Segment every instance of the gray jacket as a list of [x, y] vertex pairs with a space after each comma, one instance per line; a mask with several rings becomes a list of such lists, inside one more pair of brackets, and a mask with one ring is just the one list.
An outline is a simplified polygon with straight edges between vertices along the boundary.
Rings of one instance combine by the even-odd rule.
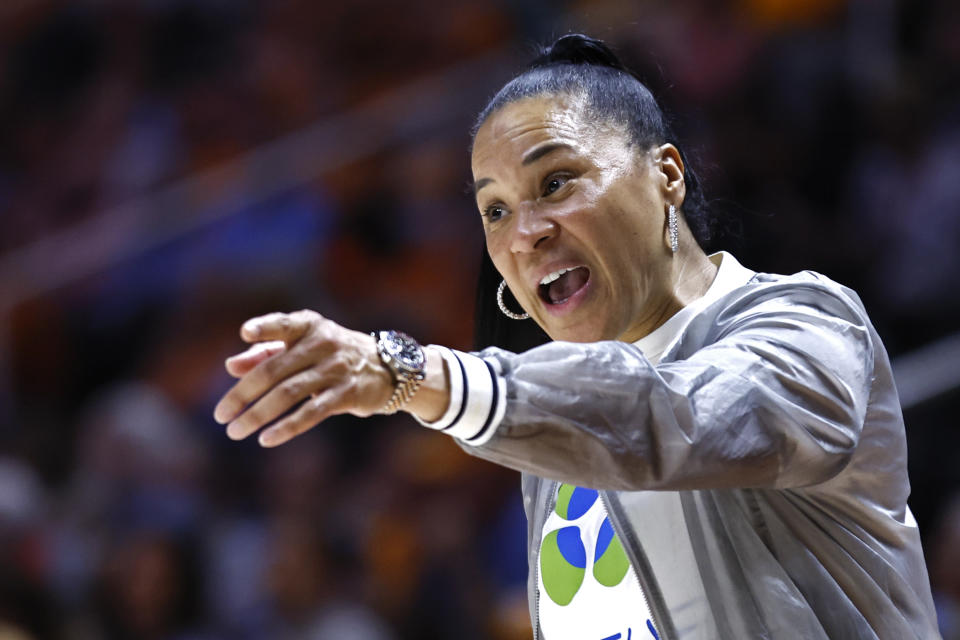
[[663, 639], [785, 639], [940, 638], [916, 524], [906, 504], [909, 491], [904, 425], [888, 357], [855, 292], [808, 271], [790, 276], [752, 273], [734, 262], [723, 266], [736, 282], [706, 301], [653, 366], [635, 345], [615, 341], [584, 344], [553, 342], [521, 354], [490, 348], [478, 353], [504, 391], [503, 407], [479, 445], [460, 439], [467, 452], [523, 472], [522, 487], [528, 522], [529, 595], [531, 617], [539, 638], [536, 571], [540, 534], [559, 480], [601, 490], [609, 515], [648, 597], [655, 624]]

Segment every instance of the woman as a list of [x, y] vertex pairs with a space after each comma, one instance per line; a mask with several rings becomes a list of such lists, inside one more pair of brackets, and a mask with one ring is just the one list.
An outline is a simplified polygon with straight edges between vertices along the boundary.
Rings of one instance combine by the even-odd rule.
[[[695, 238], [703, 198], [652, 97], [601, 42], [581, 36], [564, 36], [500, 91], [479, 117], [472, 152], [475, 192], [492, 264], [504, 281], [496, 290], [498, 305], [513, 323], [533, 319], [553, 341], [520, 354], [494, 347], [470, 355], [434, 345], [422, 348], [402, 333], [354, 333], [310, 311], [263, 316], [244, 323], [241, 336], [255, 346], [226, 363], [239, 380], [214, 411], [232, 439], [258, 432], [264, 446], [278, 445], [335, 413], [368, 414], [406, 410], [427, 426], [453, 435], [468, 452], [521, 471], [528, 527], [530, 613], [538, 636], [549, 638], [937, 638], [935, 617], [917, 530], [909, 510], [904, 429], [888, 358], [855, 293], [811, 271], [787, 276], [751, 272], [726, 253], [706, 256]], [[520, 306], [509, 307], [503, 296], [508, 289]], [[276, 419], [305, 399], [289, 416]]]

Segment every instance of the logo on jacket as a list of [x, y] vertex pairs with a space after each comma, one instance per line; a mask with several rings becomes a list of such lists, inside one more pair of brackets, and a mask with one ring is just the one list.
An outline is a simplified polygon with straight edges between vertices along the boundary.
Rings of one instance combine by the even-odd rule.
[[644, 596], [637, 579], [630, 571], [630, 563], [623, 546], [615, 532], [598, 491], [560, 483], [554, 508], [544, 525], [539, 556], [540, 600], [539, 621], [548, 637], [607, 640], [634, 640], [633, 631], [641, 633], [644, 638], [655, 639], [659, 637], [649, 617]]
[[[573, 525], [552, 531], [544, 538], [540, 553], [540, 569], [547, 595], [558, 605], [565, 606], [571, 602], [583, 583], [587, 565], [587, 553], [579, 526]], [[629, 568], [629, 560], [607, 517], [601, 524], [594, 547], [593, 577], [603, 586], [612, 587], [620, 583], [626, 575]], [[554, 512], [566, 521], [574, 521], [584, 516], [599, 498], [597, 490], [588, 489], [562, 484], [559, 490]]]

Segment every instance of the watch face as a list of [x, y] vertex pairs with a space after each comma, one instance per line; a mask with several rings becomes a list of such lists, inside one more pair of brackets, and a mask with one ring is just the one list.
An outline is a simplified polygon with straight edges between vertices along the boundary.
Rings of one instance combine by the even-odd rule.
[[419, 344], [411, 337], [399, 331], [388, 331], [381, 334], [382, 342], [386, 351], [395, 359], [400, 366], [412, 372], [419, 372], [423, 369], [425, 359], [423, 351]]

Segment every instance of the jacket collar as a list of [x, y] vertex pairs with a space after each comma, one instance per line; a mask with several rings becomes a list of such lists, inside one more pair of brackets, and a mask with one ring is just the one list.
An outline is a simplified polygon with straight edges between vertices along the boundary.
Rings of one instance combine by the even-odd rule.
[[718, 266], [717, 274], [705, 294], [679, 311], [654, 331], [634, 343], [650, 361], [656, 364], [668, 345], [678, 337], [692, 318], [713, 302], [737, 288], [743, 286], [754, 276], [755, 272], [742, 266], [731, 253], [723, 251], [709, 255], [709, 259]]

